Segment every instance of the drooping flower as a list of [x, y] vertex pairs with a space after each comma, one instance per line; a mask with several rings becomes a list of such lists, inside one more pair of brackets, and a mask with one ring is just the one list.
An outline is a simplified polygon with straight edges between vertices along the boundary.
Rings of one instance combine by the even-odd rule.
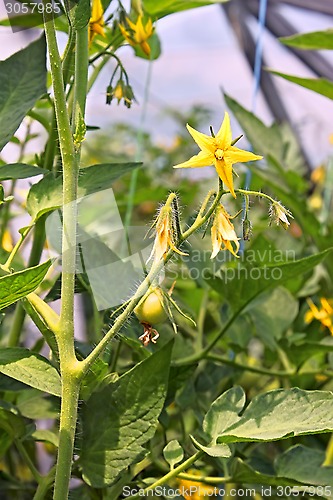
[[98, 34], [105, 36], [104, 23], [104, 18], [103, 16], [104, 12], [101, 0], [92, 0], [92, 8], [91, 17], [89, 23], [89, 46], [92, 42], [94, 37]]
[[311, 299], [307, 299], [307, 302], [310, 308], [306, 313], [304, 319], [306, 323], [310, 323], [315, 319], [319, 321], [323, 326], [328, 328], [332, 336], [333, 334], [333, 301], [325, 298], [320, 298], [320, 302], [321, 306], [320, 309], [315, 305]]
[[149, 18], [145, 25], [143, 25], [142, 16], [143, 15], [139, 15], [136, 23], [132, 22], [129, 18], [126, 18], [126, 22], [129, 27], [125, 27], [121, 24], [119, 24], [120, 31], [127, 42], [134, 47], [139, 45], [144, 52], [149, 58], [151, 51], [150, 47], [147, 41], [152, 35], [154, 31], [152, 20]]
[[115, 87], [113, 87], [110, 84], [107, 88], [106, 97], [106, 104], [111, 104], [113, 99], [117, 99], [118, 105], [122, 99], [124, 104], [128, 108], [130, 108], [134, 100], [136, 100], [131, 86], [127, 83], [126, 83], [121, 79], [119, 79]]
[[194, 168], [214, 165], [220, 178], [230, 191], [232, 195], [236, 198], [233, 182], [233, 165], [234, 163], [258, 160], [262, 159], [262, 157], [247, 151], [242, 150], [232, 145], [232, 134], [230, 124], [230, 117], [226, 111], [223, 122], [218, 132], [214, 138], [197, 131], [187, 124], [187, 129], [201, 150], [198, 154], [192, 157], [187, 161], [174, 166], [174, 168]]
[[270, 205], [269, 214], [270, 217], [272, 222], [277, 223], [275, 224], [280, 225], [285, 229], [287, 229], [290, 224], [288, 217], [293, 218], [293, 216], [290, 211], [283, 206], [280, 202], [275, 202]]
[[[222, 250], [229, 250], [236, 258], [240, 246], [239, 243], [239, 239], [237, 236], [233, 225], [230, 221], [231, 217], [222, 205], [219, 205], [216, 210], [214, 219], [211, 230], [212, 246], [212, 251], [211, 260]], [[233, 242], [235, 246], [232, 245], [232, 241]]]
[[160, 210], [159, 214], [156, 221], [156, 234], [154, 243], [152, 251], [150, 256], [148, 260], [154, 257], [154, 262], [157, 262], [166, 257], [167, 252], [171, 249], [177, 253], [181, 255], [188, 255], [185, 253], [180, 251], [176, 246], [176, 234], [175, 222], [173, 216], [171, 204], [167, 202]]

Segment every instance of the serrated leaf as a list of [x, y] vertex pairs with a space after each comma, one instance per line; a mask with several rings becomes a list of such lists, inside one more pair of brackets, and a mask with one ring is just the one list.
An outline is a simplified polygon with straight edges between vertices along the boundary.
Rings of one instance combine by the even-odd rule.
[[[141, 165], [138, 163], [132, 162], [130, 163], [99, 164], [84, 168], [80, 170], [78, 185], [78, 198], [86, 196], [90, 194], [110, 188], [114, 181], [125, 174]], [[32, 218], [36, 220], [43, 214], [62, 207], [62, 177], [55, 177], [51, 174], [32, 186], [27, 197], [27, 209]]]
[[35, 290], [43, 280], [52, 263], [50, 260], [44, 263], [34, 267], [28, 268], [22, 271], [6, 275], [0, 278], [0, 310], [16, 302]]
[[39, 175], [43, 175], [49, 172], [48, 171], [39, 167], [27, 164], [21, 163], [10, 164], [4, 165], [0, 167], [0, 181], [16, 179], [21, 179], [33, 177]]
[[38, 390], [57, 396], [61, 396], [61, 382], [59, 374], [47, 359], [40, 355], [29, 351], [28, 349], [22, 348], [0, 348], [0, 372], [14, 379], [24, 383]]
[[256, 441], [272, 441], [300, 435], [332, 432], [333, 428], [332, 414], [333, 410], [333, 393], [326, 391], [306, 391], [296, 388], [290, 389], [280, 389], [257, 395], [250, 403], [243, 413], [234, 424], [223, 430], [219, 437], [218, 442], [228, 443], [233, 442]]
[[329, 29], [324, 31], [319, 31], [306, 33], [293, 35], [288, 37], [283, 37], [279, 40], [285, 45], [295, 47], [300, 49], [315, 50], [333, 50], [333, 29]]
[[45, 37], [43, 36], [20, 51], [14, 54], [6, 60], [0, 62], [0, 150], [5, 146], [19, 126], [29, 110], [33, 107], [35, 103], [46, 91], [46, 50]]
[[281, 77], [286, 80], [296, 84], [313, 91], [328, 98], [332, 100], [333, 98], [333, 82], [324, 78], [303, 78], [296, 76], [279, 72], [272, 70], [268, 70], [273, 74]]
[[122, 376], [118, 380], [101, 391], [93, 394], [83, 408], [82, 415], [82, 451], [79, 461], [83, 474], [84, 480], [93, 487], [100, 488], [113, 483], [121, 472], [144, 456], [146, 452], [143, 446], [154, 435], [159, 416], [162, 410], [166, 394], [172, 343], [171, 341], [157, 352], [138, 364]]
[[183, 449], [177, 440], [172, 440], [164, 447], [163, 452], [163, 456], [170, 466], [172, 469], [178, 463], [182, 461], [184, 457], [184, 453]]

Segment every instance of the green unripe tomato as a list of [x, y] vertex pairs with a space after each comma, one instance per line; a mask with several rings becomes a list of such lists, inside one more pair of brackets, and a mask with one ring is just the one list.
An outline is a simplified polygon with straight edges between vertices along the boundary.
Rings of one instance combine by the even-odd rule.
[[163, 304], [163, 295], [162, 291], [158, 288], [154, 288], [144, 301], [137, 306], [134, 310], [134, 314], [135, 313], [140, 322], [147, 323], [151, 325], [161, 323], [167, 319], [167, 315], [164, 309]]

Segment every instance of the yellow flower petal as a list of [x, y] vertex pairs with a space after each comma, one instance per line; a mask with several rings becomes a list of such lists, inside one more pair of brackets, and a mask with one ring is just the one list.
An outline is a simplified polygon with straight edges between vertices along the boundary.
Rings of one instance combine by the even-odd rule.
[[144, 41], [140, 43], [140, 46], [144, 53], [149, 57], [151, 52], [151, 50], [149, 44], [145, 41]]
[[214, 138], [206, 135], [197, 131], [189, 125], [187, 124], [186, 126], [189, 132], [193, 138], [200, 148], [201, 149], [208, 153], [214, 154], [214, 153], [216, 149], [216, 143]]
[[225, 160], [227, 158], [233, 163], [231, 164], [235, 163], [239, 162], [239, 163], [251, 161], [258, 160], [262, 159], [263, 157], [247, 151], [245, 151], [231, 145], [225, 153], [224, 156]]
[[320, 300], [322, 308], [323, 308], [328, 315], [333, 315], [333, 308], [330, 302], [325, 298], [321, 298]]
[[230, 191], [233, 197], [236, 198], [236, 195], [234, 191], [233, 181], [232, 164], [232, 163], [225, 158], [222, 160], [215, 160], [215, 167], [217, 172], [219, 176], [222, 181]]
[[92, 11], [91, 16], [90, 23], [103, 23], [103, 16], [104, 12], [101, 0], [93, 0], [92, 7]]
[[180, 164], [174, 166], [173, 168], [195, 168], [209, 166], [214, 164], [215, 159], [213, 155], [212, 154], [201, 151], [196, 155], [192, 157], [187, 161]]
[[224, 119], [220, 128], [217, 134], [216, 135], [216, 139], [220, 148], [223, 149], [229, 148], [232, 140], [232, 133], [230, 125], [230, 120], [229, 115], [226, 111], [225, 114]]

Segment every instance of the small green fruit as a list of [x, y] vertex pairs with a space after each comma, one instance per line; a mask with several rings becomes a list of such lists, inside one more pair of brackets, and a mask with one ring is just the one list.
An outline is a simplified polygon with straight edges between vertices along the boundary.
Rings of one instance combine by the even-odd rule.
[[134, 312], [141, 323], [147, 323], [151, 325], [161, 323], [167, 319], [167, 315], [164, 309], [163, 304], [163, 292], [157, 287], [152, 289], [150, 294], [146, 298], [143, 302], [139, 303], [139, 304], [134, 310]]

